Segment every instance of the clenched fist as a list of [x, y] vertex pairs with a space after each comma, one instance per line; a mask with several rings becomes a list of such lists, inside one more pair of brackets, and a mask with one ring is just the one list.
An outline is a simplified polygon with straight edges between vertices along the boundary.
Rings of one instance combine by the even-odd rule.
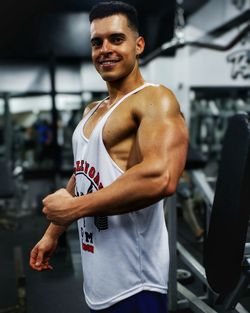
[[59, 190], [49, 195], [43, 199], [43, 206], [44, 204], [43, 213], [46, 215], [47, 219], [57, 225], [66, 226], [67, 226], [73, 222], [77, 217], [76, 213], [73, 208], [74, 198], [66, 189], [59, 189]]

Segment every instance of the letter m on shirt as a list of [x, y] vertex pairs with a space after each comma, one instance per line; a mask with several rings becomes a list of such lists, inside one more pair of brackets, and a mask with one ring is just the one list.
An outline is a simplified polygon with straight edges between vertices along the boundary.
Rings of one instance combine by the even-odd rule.
[[93, 233], [91, 233], [85, 232], [85, 242], [88, 243], [92, 243], [93, 245]]

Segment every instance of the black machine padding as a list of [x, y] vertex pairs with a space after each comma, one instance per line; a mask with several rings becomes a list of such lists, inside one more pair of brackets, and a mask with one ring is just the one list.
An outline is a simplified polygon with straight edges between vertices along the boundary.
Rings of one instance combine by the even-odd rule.
[[249, 218], [250, 210], [250, 128], [248, 114], [241, 113], [230, 118], [227, 130], [224, 139], [219, 166], [218, 175], [208, 234], [205, 244], [205, 248], [204, 263], [208, 282], [214, 291], [220, 294], [226, 294], [234, 289], [240, 278]]

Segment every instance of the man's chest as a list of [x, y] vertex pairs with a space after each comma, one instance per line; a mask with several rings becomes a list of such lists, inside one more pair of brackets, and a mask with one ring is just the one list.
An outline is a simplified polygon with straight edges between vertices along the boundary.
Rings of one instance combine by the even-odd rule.
[[94, 130], [98, 127], [100, 132], [102, 133], [102, 138], [105, 145], [108, 149], [113, 147], [117, 145], [127, 139], [134, 136], [136, 132], [137, 128], [137, 124], [134, 118], [130, 107], [117, 107], [110, 115], [106, 108], [99, 108], [86, 122], [83, 128], [83, 132], [86, 138], [90, 138]]

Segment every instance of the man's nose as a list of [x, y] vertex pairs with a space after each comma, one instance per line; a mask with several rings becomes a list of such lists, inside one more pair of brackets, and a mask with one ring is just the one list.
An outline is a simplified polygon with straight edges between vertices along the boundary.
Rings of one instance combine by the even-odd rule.
[[101, 51], [104, 53], [108, 53], [112, 51], [112, 46], [108, 40], [104, 40], [103, 43]]

